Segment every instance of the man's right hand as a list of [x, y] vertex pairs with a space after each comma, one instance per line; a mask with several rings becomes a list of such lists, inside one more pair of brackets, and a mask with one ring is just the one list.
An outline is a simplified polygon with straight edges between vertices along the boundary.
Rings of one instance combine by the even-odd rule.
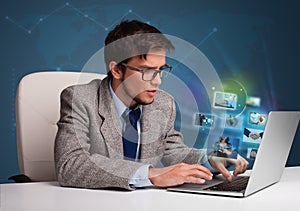
[[149, 168], [149, 175], [148, 173], [149, 178], [153, 185], [160, 187], [167, 187], [174, 186], [186, 183], [195, 183], [202, 184], [207, 180], [211, 180], [213, 175], [210, 171], [210, 170], [205, 167], [198, 164], [191, 164], [181, 163], [179, 164], [173, 165], [168, 167], [160, 168]]

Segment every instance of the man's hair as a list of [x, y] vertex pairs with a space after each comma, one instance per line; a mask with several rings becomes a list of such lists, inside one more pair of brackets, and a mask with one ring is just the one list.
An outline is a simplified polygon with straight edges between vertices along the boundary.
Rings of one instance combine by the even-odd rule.
[[112, 60], [118, 63], [127, 63], [133, 56], [138, 56], [142, 59], [146, 59], [147, 55], [150, 51], [163, 50], [173, 50], [174, 47], [170, 41], [156, 28], [148, 24], [135, 20], [129, 21], [125, 20], [115, 27], [113, 30], [109, 32], [105, 40], [104, 57], [107, 68], [107, 71], [109, 71], [109, 64]]

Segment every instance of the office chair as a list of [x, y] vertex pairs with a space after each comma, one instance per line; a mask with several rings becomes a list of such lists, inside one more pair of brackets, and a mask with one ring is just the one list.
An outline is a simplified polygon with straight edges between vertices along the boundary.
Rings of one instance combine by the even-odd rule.
[[16, 96], [16, 127], [17, 139], [18, 161], [21, 174], [8, 178], [17, 182], [44, 181], [51, 181], [56, 180], [56, 177], [54, 163], [54, 142], [57, 130], [57, 126], [56, 124], [60, 116], [60, 94], [63, 89], [71, 85], [87, 83], [96, 78], [102, 79], [107, 75], [92, 73], [68, 72], [36, 72], [28, 75], [22, 78], [19, 84]]

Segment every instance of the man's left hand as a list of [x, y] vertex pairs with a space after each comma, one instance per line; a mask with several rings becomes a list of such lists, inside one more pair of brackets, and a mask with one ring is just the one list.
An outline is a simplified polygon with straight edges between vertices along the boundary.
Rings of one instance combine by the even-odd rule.
[[232, 179], [232, 176], [228, 170], [225, 168], [229, 165], [234, 165], [235, 167], [235, 171], [234, 169], [233, 175], [236, 176], [245, 172], [246, 171], [249, 164], [248, 161], [238, 154], [237, 157], [237, 159], [227, 158], [220, 157], [214, 156], [210, 156], [209, 159], [208, 159], [211, 166], [218, 171], [229, 181], [233, 180]]

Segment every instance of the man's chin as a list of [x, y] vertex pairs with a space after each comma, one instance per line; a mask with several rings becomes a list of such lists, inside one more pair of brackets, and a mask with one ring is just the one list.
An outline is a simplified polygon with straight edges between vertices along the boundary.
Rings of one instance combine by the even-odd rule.
[[154, 98], [151, 100], [147, 100], [137, 99], [133, 99], [140, 105], [148, 105], [153, 103], [154, 102]]

